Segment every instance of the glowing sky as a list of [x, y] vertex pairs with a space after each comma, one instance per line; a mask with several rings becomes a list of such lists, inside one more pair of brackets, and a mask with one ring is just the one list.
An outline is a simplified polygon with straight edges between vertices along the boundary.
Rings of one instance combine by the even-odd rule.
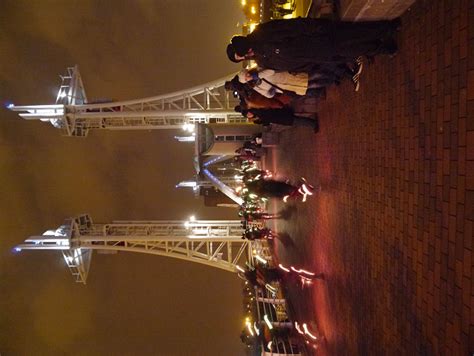
[[[240, 285], [236, 276], [207, 267], [165, 258], [136, 254], [94, 255], [87, 286], [74, 283], [60, 253], [27, 251], [15, 256], [11, 248], [28, 236], [56, 228], [67, 217], [86, 212], [97, 222], [129, 219], [184, 219], [193, 213], [199, 218], [236, 218], [235, 211], [205, 208], [188, 190], [175, 190], [175, 184], [192, 176], [192, 145], [174, 141], [175, 131], [111, 132], [92, 132], [87, 139], [61, 137], [58, 130], [46, 123], [22, 120], [13, 113], [0, 109], [0, 232], [0, 353], [7, 355], [33, 354], [104, 355], [230, 355], [243, 353], [239, 337], [242, 322]], [[236, 22], [242, 21], [239, 1], [226, 0], [56, 1], [15, 1], [2, 1], [0, 11], [0, 98], [4, 104], [12, 100], [16, 105], [49, 104], [54, 102], [59, 78], [67, 66], [79, 65], [89, 99], [132, 99], [179, 90], [216, 79], [238, 70], [225, 56], [226, 41], [237, 31]]]

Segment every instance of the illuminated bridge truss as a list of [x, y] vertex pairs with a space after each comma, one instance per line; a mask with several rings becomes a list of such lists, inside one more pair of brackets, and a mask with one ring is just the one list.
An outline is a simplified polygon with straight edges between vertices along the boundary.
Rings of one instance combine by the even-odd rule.
[[61, 76], [62, 82], [54, 105], [8, 106], [11, 110], [19, 112], [20, 116], [26, 119], [48, 121], [54, 126], [61, 129], [66, 136], [74, 136], [85, 137], [91, 129], [127, 130], [134, 129], [177, 129], [198, 123], [245, 123], [246, 119], [232, 109], [238, 104], [238, 99], [234, 98], [231, 92], [227, 92], [224, 88], [224, 82], [231, 78], [228, 77], [185, 90], [158, 96], [133, 100], [92, 104], [88, 103], [81, 77], [77, 66], [67, 69], [66, 75]]
[[[62, 82], [59, 88], [55, 104], [47, 105], [16, 106], [12, 104], [7, 107], [16, 112], [25, 119], [50, 122], [54, 127], [61, 129], [65, 136], [86, 137], [90, 129], [128, 130], [145, 129], [184, 129], [190, 132], [194, 131], [194, 125], [201, 123], [237, 123], [248, 124], [246, 120], [241, 114], [234, 111], [234, 107], [239, 103], [232, 93], [225, 90], [224, 84], [231, 76], [192, 88], [169, 94], [153, 97], [127, 101], [98, 103], [92, 104], [88, 102], [81, 76], [77, 66], [67, 68], [66, 74], [61, 76]], [[236, 195], [234, 189], [224, 183], [206, 168], [203, 172], [209, 182], [238, 204], [242, 204], [242, 199]], [[194, 141], [194, 135], [188, 135], [179, 138], [188, 141]]]
[[18, 252], [25, 249], [42, 250], [62, 250], [65, 261], [77, 282], [86, 284], [93, 249], [103, 253], [114, 253], [120, 251], [137, 252], [170, 257], [202, 264], [232, 272], [238, 272], [239, 268], [247, 263], [253, 265], [253, 255], [270, 256], [266, 243], [242, 240], [242, 232], [241, 222], [237, 220], [220, 221], [216, 220], [174, 221], [119, 221], [108, 224], [101, 224], [93, 223], [89, 215], [82, 215], [68, 220], [56, 230], [48, 230], [43, 235], [30, 237], [15, 248]]

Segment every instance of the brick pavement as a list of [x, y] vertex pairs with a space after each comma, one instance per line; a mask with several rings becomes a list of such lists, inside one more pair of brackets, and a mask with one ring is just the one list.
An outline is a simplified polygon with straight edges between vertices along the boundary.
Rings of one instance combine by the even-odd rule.
[[297, 307], [295, 311], [299, 319], [315, 322], [326, 339], [320, 353], [329, 355], [410, 354], [439, 354], [460, 355], [474, 353], [473, 225], [474, 221], [474, 0], [419, 1], [402, 17], [403, 25], [399, 35], [400, 53], [394, 58], [379, 58], [364, 71], [361, 91], [354, 94], [350, 82], [331, 89], [326, 100], [319, 105], [321, 131], [317, 136], [300, 128], [281, 132], [281, 145], [275, 153], [279, 172], [293, 179], [303, 176], [321, 184], [322, 191], [307, 204], [297, 203], [294, 215], [286, 221], [276, 222], [278, 231], [289, 235], [275, 245], [278, 258], [286, 263], [296, 263], [325, 273], [326, 280], [315, 284], [309, 294], [289, 285], [290, 298]]

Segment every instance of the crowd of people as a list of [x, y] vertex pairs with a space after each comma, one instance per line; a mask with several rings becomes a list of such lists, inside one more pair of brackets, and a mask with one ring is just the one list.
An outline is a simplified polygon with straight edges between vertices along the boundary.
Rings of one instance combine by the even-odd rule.
[[[365, 63], [371, 64], [378, 55], [394, 55], [397, 51], [395, 34], [400, 25], [400, 20], [367, 22], [346, 22], [306, 18], [274, 20], [258, 25], [254, 31], [246, 36], [233, 36], [225, 51], [232, 62], [253, 61], [255, 65], [241, 71], [233, 78], [225, 83], [225, 88], [240, 98], [240, 104], [234, 108], [250, 122], [266, 126], [273, 124], [309, 128], [316, 133], [320, 130], [316, 113], [311, 117], [302, 116], [294, 111], [294, 100], [309, 97], [325, 100], [327, 87], [338, 85], [344, 80], [352, 80], [356, 92], [360, 87], [360, 77]], [[314, 187], [303, 178], [296, 184], [275, 179], [272, 173], [257, 167], [256, 147], [260, 144], [257, 140], [242, 148], [238, 158], [242, 163], [241, 177], [243, 185], [239, 193], [244, 202], [240, 208], [239, 215], [243, 220], [244, 232], [242, 238], [251, 240], [272, 239], [278, 236], [263, 224], [267, 219], [280, 219], [282, 214], [272, 214], [265, 211], [264, 206], [266, 201], [272, 198], [286, 202], [290, 199], [306, 200], [307, 196], [313, 195]], [[301, 283], [302, 288], [324, 275], [293, 267], [260, 265], [256, 264], [241, 270], [240, 277], [245, 280], [246, 292], [253, 301], [253, 291], [262, 291], [269, 288], [275, 283]], [[265, 343], [264, 349], [272, 350], [271, 341], [284, 337], [289, 340], [298, 333], [314, 340], [318, 338], [307, 329], [306, 324], [302, 330], [296, 322], [273, 328], [268, 324], [270, 338], [258, 331], [262, 328], [256, 323], [247, 325], [241, 336], [244, 343]], [[248, 303], [250, 315], [253, 310]]]
[[302, 288], [313, 283], [313, 281], [324, 279], [324, 275], [291, 266], [285, 266], [281, 264], [258, 263], [241, 270], [238, 275], [245, 282], [243, 293], [246, 316], [246, 326], [242, 331], [240, 340], [249, 346], [260, 347], [269, 352], [277, 352], [279, 345], [286, 344], [287, 349], [291, 344], [293, 348], [298, 349], [299, 340], [302, 339], [316, 348], [321, 336], [309, 331], [304, 323], [303, 331], [296, 320], [292, 321], [287, 309], [286, 301], [284, 297], [283, 284], [294, 283], [300, 284]]
[[246, 155], [252, 154], [248, 151], [241, 163], [241, 173], [242, 187], [235, 189], [243, 201], [239, 209], [239, 215], [243, 220], [244, 232], [242, 238], [250, 240], [268, 239], [272, 239], [277, 236], [268, 227], [263, 227], [260, 223], [270, 219], [278, 219], [282, 217], [281, 214], [274, 214], [266, 212], [263, 205], [271, 198], [281, 199], [285, 203], [290, 199], [296, 200], [300, 198], [304, 203], [308, 196], [313, 195], [315, 188], [303, 178], [296, 184], [291, 184], [288, 180], [284, 181], [275, 179], [270, 171], [259, 169], [256, 162]]
[[241, 103], [234, 109], [253, 123], [264, 125], [276, 124], [290, 126], [307, 127], [318, 133], [319, 128], [317, 116], [305, 117], [295, 114], [291, 105], [295, 99], [306, 97], [314, 97], [322, 99], [326, 98], [326, 88], [334, 84], [338, 85], [344, 80], [351, 80], [357, 92], [360, 87], [360, 77], [365, 62], [371, 63], [377, 55], [394, 55], [398, 50], [395, 34], [400, 25], [400, 20], [364, 22], [347, 22], [308, 18], [274, 20], [258, 25], [253, 32], [246, 36], [234, 36], [225, 50], [230, 61], [237, 63], [247, 60], [253, 61], [256, 66], [250, 69], [243, 69], [233, 78], [225, 83], [225, 88], [237, 94]]

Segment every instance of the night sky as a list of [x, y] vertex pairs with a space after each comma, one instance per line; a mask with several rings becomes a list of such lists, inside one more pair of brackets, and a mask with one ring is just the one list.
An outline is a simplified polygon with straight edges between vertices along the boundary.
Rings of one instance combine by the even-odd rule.
[[[22, 120], [14, 113], [0, 109], [0, 354], [5, 355], [235, 355], [244, 353], [239, 338], [242, 321], [240, 283], [235, 275], [205, 266], [167, 258], [141, 254], [94, 255], [87, 286], [75, 283], [59, 252], [29, 251], [14, 254], [11, 247], [28, 237], [59, 226], [65, 218], [89, 212], [95, 222], [110, 222], [114, 220], [185, 219], [194, 213], [198, 218], [235, 218], [234, 210], [207, 208], [189, 190], [175, 190], [175, 184], [193, 176], [193, 145], [174, 141], [175, 131], [92, 131], [86, 139], [61, 137], [59, 131], [47, 123]], [[0, 7], [0, 98], [3, 105], [13, 101], [16, 105], [53, 104], [65, 67], [78, 63], [89, 99], [130, 99], [156, 95], [183, 89], [220, 78], [239, 69], [225, 58], [225, 46], [231, 35], [238, 32], [236, 25], [242, 18], [238, 0], [33, 1], [2, 0]]]

